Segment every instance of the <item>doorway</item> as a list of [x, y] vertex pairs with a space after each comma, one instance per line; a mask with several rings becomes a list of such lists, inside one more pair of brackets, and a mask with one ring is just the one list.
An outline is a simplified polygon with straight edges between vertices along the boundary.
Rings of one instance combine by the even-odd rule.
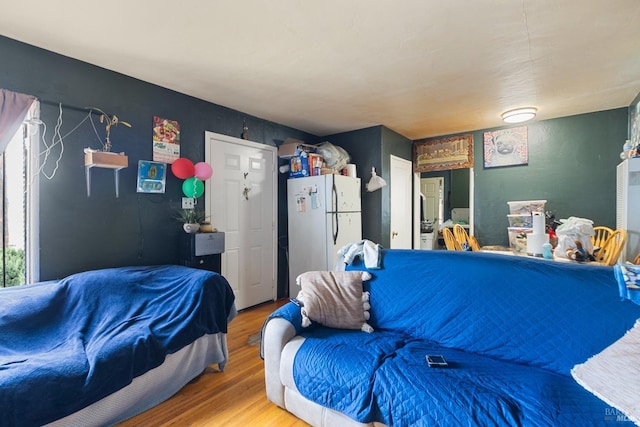
[[[414, 197], [416, 214], [414, 224], [414, 230], [420, 230], [420, 208], [424, 207], [423, 190], [423, 181], [426, 185], [426, 180], [435, 179], [440, 179], [444, 183], [442, 193], [439, 197], [438, 201], [438, 205], [443, 205], [442, 209], [438, 207], [439, 214], [437, 224], [433, 223], [435, 228], [451, 217], [451, 208], [460, 207], [467, 203], [469, 214], [468, 222], [469, 226], [469, 234], [474, 236], [474, 168], [468, 168], [468, 179], [464, 173], [464, 185], [461, 186], [464, 194], [456, 194], [454, 198], [450, 193], [456, 190], [451, 190], [452, 175], [455, 171], [446, 170], [438, 173], [434, 172], [428, 173], [427, 176], [416, 174], [416, 178], [413, 185], [420, 190], [415, 191]], [[450, 206], [452, 198], [454, 206]], [[456, 202], [462, 201], [462, 203], [458, 204]], [[460, 188], [458, 185], [454, 188]]]
[[235, 294], [237, 310], [256, 305], [269, 300], [275, 300], [276, 294], [277, 261], [276, 241], [277, 219], [277, 203], [276, 148], [270, 146], [210, 132], [205, 132], [205, 160], [213, 167], [214, 175], [210, 180], [206, 181], [205, 210], [213, 226], [225, 232], [225, 251], [221, 256], [221, 272], [229, 282]]
[[438, 227], [444, 220], [444, 177], [435, 177], [433, 178], [420, 178], [421, 216], [421, 221], [430, 221], [434, 227]]
[[413, 178], [412, 169], [412, 162], [392, 155], [390, 155], [390, 162], [390, 249], [411, 249], [413, 244], [412, 239], [412, 223], [411, 219], [412, 215], [412, 182]]

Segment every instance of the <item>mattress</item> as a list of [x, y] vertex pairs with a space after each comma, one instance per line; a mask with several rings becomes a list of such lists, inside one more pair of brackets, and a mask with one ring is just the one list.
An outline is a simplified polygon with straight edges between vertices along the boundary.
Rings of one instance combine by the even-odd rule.
[[235, 312], [233, 291], [226, 280], [217, 273], [173, 265], [113, 268], [79, 273], [58, 281], [4, 289], [0, 293], [0, 400], [0, 425], [38, 426], [72, 415], [130, 386], [132, 382], [163, 365], [177, 353], [188, 355], [191, 344], [205, 337], [213, 337], [202, 341], [207, 345], [192, 357], [198, 357], [191, 366], [188, 359], [181, 362], [177, 370], [188, 369], [182, 378], [179, 373], [167, 388], [160, 382], [161, 393], [158, 398], [145, 390], [129, 399], [134, 402], [132, 408], [120, 412], [134, 414], [168, 397], [203, 370], [210, 363], [225, 363], [227, 346], [221, 342], [226, 335], [228, 322]]

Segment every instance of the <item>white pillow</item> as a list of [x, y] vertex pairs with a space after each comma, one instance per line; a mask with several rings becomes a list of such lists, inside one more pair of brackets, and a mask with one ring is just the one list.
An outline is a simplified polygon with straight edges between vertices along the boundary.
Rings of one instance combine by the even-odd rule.
[[371, 279], [371, 273], [360, 271], [310, 271], [297, 276], [297, 283], [302, 287], [297, 298], [302, 304], [301, 310], [303, 327], [309, 326], [312, 320], [328, 327], [344, 329], [359, 329], [366, 332], [373, 332], [373, 328], [368, 324], [370, 304], [369, 303], [369, 292], [363, 292], [363, 281]]
[[571, 370], [571, 374], [578, 383], [596, 396], [625, 414], [629, 419], [637, 424], [640, 423], [640, 322], [638, 319], [633, 327], [621, 338], [596, 355], [591, 357], [586, 362], [577, 365]]

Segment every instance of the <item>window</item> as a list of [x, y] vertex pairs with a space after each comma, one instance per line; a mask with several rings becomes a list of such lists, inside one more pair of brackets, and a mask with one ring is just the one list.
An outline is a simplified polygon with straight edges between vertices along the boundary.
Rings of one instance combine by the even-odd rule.
[[[2, 197], [0, 201], [2, 217], [0, 236], [2, 251], [0, 262], [0, 286], [5, 287], [20, 285], [38, 280], [37, 267], [37, 251], [31, 248], [37, 248], [37, 210], [38, 182], [37, 169], [34, 167], [37, 163], [39, 124], [38, 116], [39, 110], [37, 101], [32, 107], [23, 125], [16, 133], [0, 157], [0, 176]], [[36, 156], [29, 156], [32, 152]]]

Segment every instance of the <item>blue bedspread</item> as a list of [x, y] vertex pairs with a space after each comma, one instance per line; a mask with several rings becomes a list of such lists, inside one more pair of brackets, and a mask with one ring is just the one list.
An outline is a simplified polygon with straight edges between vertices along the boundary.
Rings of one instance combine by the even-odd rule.
[[127, 267], [79, 273], [58, 281], [0, 290], [0, 425], [42, 425], [70, 414], [128, 385], [132, 379], [161, 364], [167, 355], [175, 352], [204, 334], [227, 332], [227, 320], [233, 306], [234, 295], [226, 279], [216, 273], [179, 266]]

